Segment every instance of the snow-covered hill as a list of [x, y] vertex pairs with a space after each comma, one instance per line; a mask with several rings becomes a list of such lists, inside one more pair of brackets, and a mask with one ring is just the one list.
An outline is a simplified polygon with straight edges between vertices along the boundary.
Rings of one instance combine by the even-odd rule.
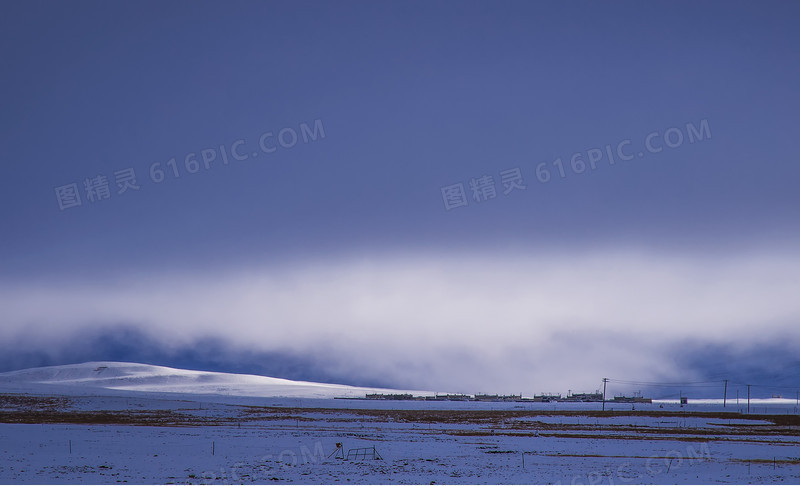
[[52, 390], [53, 386], [71, 392], [101, 389], [141, 392], [196, 394], [209, 394], [250, 397], [331, 398], [338, 397], [363, 397], [367, 393], [402, 393], [429, 394], [425, 392], [366, 388], [343, 385], [297, 381], [254, 375], [196, 371], [133, 363], [115, 362], [89, 362], [80, 364], [36, 368], [4, 373], [0, 373], [0, 389], [35, 392], [45, 388]]

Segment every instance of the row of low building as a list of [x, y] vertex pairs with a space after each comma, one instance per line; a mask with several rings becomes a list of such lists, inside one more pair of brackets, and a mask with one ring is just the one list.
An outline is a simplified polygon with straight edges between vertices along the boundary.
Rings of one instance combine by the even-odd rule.
[[429, 396], [416, 396], [409, 394], [366, 394], [365, 399], [372, 400], [406, 400], [429, 401], [474, 401], [476, 398], [470, 395], [460, 394], [448, 394]]
[[[603, 393], [596, 392], [594, 393], [571, 393], [563, 397], [559, 394], [543, 394], [525, 398], [522, 394], [517, 395], [477, 394], [473, 395], [461, 394], [437, 394], [433, 396], [415, 396], [411, 394], [366, 394], [365, 399], [370, 400], [406, 400], [429, 401], [472, 401], [495, 402], [603, 402]], [[639, 393], [631, 397], [619, 395], [605, 401], [611, 403], [652, 403], [652, 399], [643, 397]]]

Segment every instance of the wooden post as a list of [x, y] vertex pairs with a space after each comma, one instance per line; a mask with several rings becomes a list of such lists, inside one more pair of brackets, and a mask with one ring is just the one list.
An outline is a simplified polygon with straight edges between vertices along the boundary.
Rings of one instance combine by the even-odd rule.
[[750, 389], [751, 385], [748, 384], [747, 387], [747, 412], [749, 415], [750, 411]]
[[727, 388], [728, 381], [726, 378], [724, 381], [724, 391], [723, 404], [723, 408], [727, 407], [726, 406]]

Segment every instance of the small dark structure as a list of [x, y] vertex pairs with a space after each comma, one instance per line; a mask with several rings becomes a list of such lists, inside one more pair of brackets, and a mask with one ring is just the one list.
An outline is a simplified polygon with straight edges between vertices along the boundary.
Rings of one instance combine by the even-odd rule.
[[369, 448], [361, 448], [351, 449], [348, 451], [346, 459], [349, 460], [363, 460], [367, 459], [374, 460], [383, 460], [382, 456], [378, 452], [374, 446]]
[[344, 448], [343, 450], [343, 445], [341, 442], [337, 442], [339, 443], [336, 443], [336, 450], [331, 453], [328, 457], [329, 458], [333, 457], [337, 459], [345, 459]]

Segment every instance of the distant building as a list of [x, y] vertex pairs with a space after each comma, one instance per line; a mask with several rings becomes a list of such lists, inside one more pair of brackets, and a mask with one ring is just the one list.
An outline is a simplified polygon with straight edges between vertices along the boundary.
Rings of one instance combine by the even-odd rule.
[[623, 395], [615, 396], [611, 402], [620, 403], [652, 403], [652, 399], [648, 398], [644, 398], [640, 392], [635, 392], [632, 397], [628, 397]]
[[599, 402], [603, 401], [603, 394], [598, 391], [594, 393], [586, 393], [570, 394], [566, 397], [559, 401], [572, 402]]
[[481, 394], [475, 394], [475, 401], [513, 401], [522, 400], [522, 395], [501, 395], [493, 394], [495, 395]]
[[366, 399], [379, 400], [415, 400], [414, 396], [410, 394], [366, 394]]
[[539, 395], [534, 395], [533, 401], [538, 402], [551, 402], [560, 401], [562, 398], [560, 394], [543, 394]]
[[433, 396], [426, 396], [424, 399], [427, 401], [468, 401], [473, 399], [470, 395], [460, 394], [450, 394], [438, 395]]

